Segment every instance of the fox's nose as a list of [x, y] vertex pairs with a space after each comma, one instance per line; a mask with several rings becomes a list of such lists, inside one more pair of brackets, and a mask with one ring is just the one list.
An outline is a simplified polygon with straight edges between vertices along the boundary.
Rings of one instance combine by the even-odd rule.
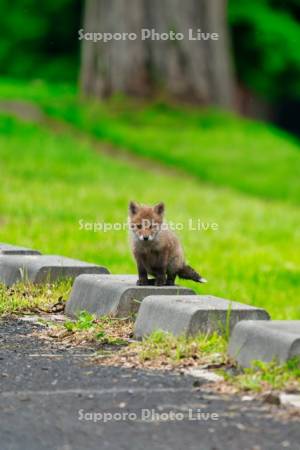
[[144, 239], [143, 237], [144, 241], [148, 241], [149, 239], [149, 237], [145, 236], [144, 235]]

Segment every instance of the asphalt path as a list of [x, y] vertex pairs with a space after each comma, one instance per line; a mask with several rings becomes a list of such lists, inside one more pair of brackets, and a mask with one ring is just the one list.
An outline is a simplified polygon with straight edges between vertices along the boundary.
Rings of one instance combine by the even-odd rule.
[[166, 372], [137, 370], [97, 365], [91, 362], [90, 350], [82, 348], [61, 348], [51, 342], [41, 340], [31, 335], [33, 329], [38, 329], [39, 325], [19, 320], [1, 321], [0, 329], [0, 450], [92, 450], [96, 449], [127, 450], [253, 450], [300, 449], [300, 428], [297, 422], [280, 420], [270, 412], [270, 407], [258, 401], [242, 402], [240, 397], [224, 397], [204, 389], [204, 381], [197, 381], [194, 377]]

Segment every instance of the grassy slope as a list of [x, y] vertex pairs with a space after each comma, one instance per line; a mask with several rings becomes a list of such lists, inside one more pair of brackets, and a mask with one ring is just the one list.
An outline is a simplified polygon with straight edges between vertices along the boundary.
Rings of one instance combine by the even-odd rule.
[[217, 111], [203, 111], [168, 107], [160, 103], [151, 104], [129, 103], [121, 98], [116, 98], [108, 103], [102, 104], [82, 101], [77, 97], [74, 87], [51, 86], [38, 82], [26, 84], [1, 80], [0, 85], [0, 98], [26, 98], [40, 103], [51, 115], [67, 121], [99, 138], [142, 155], [153, 158], [170, 165], [180, 167], [202, 180], [218, 186], [230, 187], [241, 192], [264, 198], [279, 200], [299, 204], [300, 194], [300, 160], [299, 143], [288, 135], [274, 128], [256, 122], [243, 120]]
[[0, 148], [1, 170], [0, 203], [0, 224], [1, 240], [37, 247], [44, 252], [57, 253], [105, 264], [114, 272], [133, 272], [135, 268], [128, 249], [126, 231], [98, 233], [79, 230], [79, 220], [90, 221], [122, 222], [126, 220], [128, 199], [134, 198], [150, 203], [162, 199], [166, 202], [168, 219], [185, 223], [190, 218], [216, 222], [220, 230], [201, 232], [184, 230], [178, 233], [182, 238], [189, 261], [209, 279], [209, 284], [197, 287], [199, 292], [217, 295], [266, 307], [274, 318], [300, 318], [299, 293], [299, 269], [300, 257], [298, 252], [300, 237], [297, 229], [300, 217], [299, 208], [292, 204], [266, 201], [262, 199], [250, 197], [225, 188], [218, 188], [192, 180], [154, 174], [146, 170], [142, 170], [94, 152], [91, 148], [68, 135], [55, 135], [39, 126], [20, 123], [8, 117], [0, 116]]

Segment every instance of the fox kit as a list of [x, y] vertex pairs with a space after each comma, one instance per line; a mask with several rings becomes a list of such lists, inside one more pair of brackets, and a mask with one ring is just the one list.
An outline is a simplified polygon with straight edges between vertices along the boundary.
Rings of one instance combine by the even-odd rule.
[[148, 279], [148, 274], [155, 277], [155, 285], [159, 286], [164, 285], [174, 285], [176, 276], [185, 279], [189, 279], [198, 282], [207, 282], [196, 271], [185, 263], [183, 250], [179, 241], [175, 234], [168, 230], [163, 221], [164, 212], [165, 208], [163, 203], [159, 203], [153, 207], [147, 206], [142, 206], [134, 202], [130, 202], [129, 207], [129, 221], [132, 244], [132, 250], [137, 264], [138, 274], [138, 285], [147, 285], [152, 282]]

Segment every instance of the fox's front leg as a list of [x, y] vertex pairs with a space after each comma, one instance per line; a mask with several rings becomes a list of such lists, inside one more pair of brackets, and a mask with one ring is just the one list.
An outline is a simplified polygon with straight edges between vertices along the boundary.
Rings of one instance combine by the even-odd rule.
[[155, 278], [155, 286], [162, 286], [166, 285], [166, 268], [162, 267], [158, 268], [157, 268], [154, 270], [153, 271]]
[[168, 260], [168, 254], [166, 251], [165, 253], [160, 264], [156, 267], [155, 267], [153, 271], [155, 276], [155, 285], [158, 286], [162, 286], [166, 285], [167, 270]]
[[147, 271], [141, 261], [137, 260], [138, 278], [137, 285], [143, 286], [144, 285], [148, 285], [149, 283], [149, 281], [147, 275]]

